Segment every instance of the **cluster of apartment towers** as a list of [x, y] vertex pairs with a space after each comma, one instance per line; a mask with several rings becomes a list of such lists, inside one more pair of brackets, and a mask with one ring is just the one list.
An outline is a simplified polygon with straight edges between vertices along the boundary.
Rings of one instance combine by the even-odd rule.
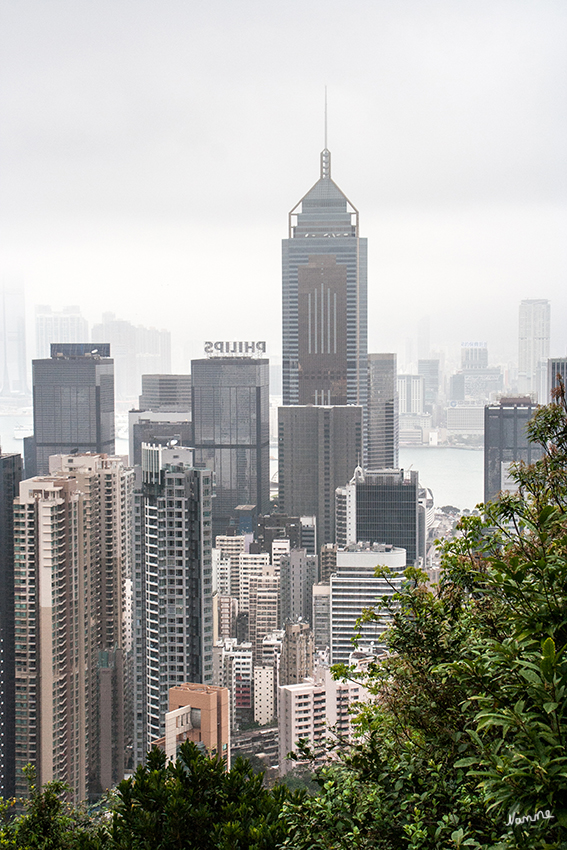
[[[50, 356], [33, 360], [33, 435], [25, 440], [25, 475], [20, 454], [2, 454], [0, 467], [0, 794], [26, 794], [23, 766], [34, 763], [41, 784], [54, 778], [69, 782], [76, 799], [95, 799], [143, 760], [148, 748], [157, 742], [172, 757], [180, 741], [189, 738], [230, 762], [230, 733], [249, 722], [268, 724], [278, 718], [280, 774], [289, 769], [285, 757], [300, 737], [322, 742], [330, 725], [349, 733], [349, 704], [365, 695], [357, 684], [332, 681], [328, 664], [364, 660], [381, 651], [386, 619], [364, 626], [359, 649], [353, 654], [352, 636], [361, 611], [398, 586], [406, 564], [422, 563], [433, 498], [419, 485], [418, 472], [399, 469], [396, 356], [367, 353], [367, 241], [359, 236], [358, 213], [331, 178], [330, 152], [322, 151], [320, 178], [289, 214], [289, 237], [283, 240], [283, 404], [278, 410], [278, 504], [270, 503], [269, 368], [262, 344], [207, 344], [208, 357], [191, 362], [191, 375], [143, 374], [138, 409], [129, 413], [129, 458], [115, 455], [115, 363], [103, 324], [97, 342], [50, 340]], [[510, 427], [500, 429], [493, 462], [501, 487], [507, 463], [530, 452], [519, 425], [509, 446]], [[533, 404], [529, 397], [499, 406], [519, 421]], [[139, 343], [167, 361], [167, 339]], [[390, 582], [373, 575], [377, 564], [391, 567]]]

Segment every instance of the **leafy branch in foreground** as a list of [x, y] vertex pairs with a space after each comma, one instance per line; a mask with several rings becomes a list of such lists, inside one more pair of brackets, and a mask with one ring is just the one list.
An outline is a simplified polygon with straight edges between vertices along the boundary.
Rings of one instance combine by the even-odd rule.
[[284, 808], [290, 826], [286, 846], [302, 850], [333, 847], [418, 848], [558, 848], [567, 846], [567, 654], [567, 420], [564, 393], [555, 404], [539, 409], [529, 427], [530, 437], [542, 446], [543, 456], [534, 466], [517, 465], [514, 474], [519, 489], [482, 508], [482, 515], [462, 519], [457, 537], [443, 545], [443, 576], [437, 588], [427, 587], [424, 575], [413, 569], [390, 609], [392, 624], [387, 636], [389, 658], [370, 667], [365, 681], [375, 700], [363, 708], [356, 720], [360, 737], [335, 765], [329, 764], [318, 773], [321, 795]]

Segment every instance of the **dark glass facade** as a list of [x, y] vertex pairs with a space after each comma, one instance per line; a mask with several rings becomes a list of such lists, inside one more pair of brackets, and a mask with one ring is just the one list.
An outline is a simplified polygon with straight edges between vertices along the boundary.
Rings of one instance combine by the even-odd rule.
[[316, 516], [317, 538], [320, 544], [333, 543], [335, 538], [335, 490], [349, 480], [362, 455], [362, 433], [363, 411], [360, 406], [298, 406], [279, 407], [278, 421], [279, 507], [285, 514], [295, 516]]
[[1, 454], [0, 459], [0, 797], [11, 797], [15, 792], [15, 703], [14, 680], [15, 676], [14, 613], [14, 553], [13, 530], [13, 500], [18, 494], [19, 484], [22, 479], [22, 460], [20, 454]]
[[419, 488], [418, 473], [414, 471], [395, 470], [389, 473], [381, 473], [365, 472], [364, 482], [356, 483], [356, 541], [372, 543], [384, 543], [405, 549], [407, 564], [415, 564], [419, 554]]
[[242, 357], [213, 358], [192, 361], [192, 410], [194, 433], [195, 463], [214, 470], [216, 487], [213, 503], [213, 534], [225, 533], [226, 528], [236, 521], [235, 508], [240, 505], [255, 505], [258, 514], [267, 513], [269, 509], [269, 360]]
[[367, 383], [367, 241], [359, 237], [358, 212], [330, 177], [330, 151], [324, 150], [321, 155], [321, 174], [319, 180], [289, 214], [289, 237], [282, 242], [283, 290], [283, 404], [366, 405]]
[[67, 347], [71, 353], [52, 352], [53, 356], [48, 359], [33, 361], [33, 396], [35, 459], [35, 474], [47, 474], [49, 470], [49, 456], [73, 451], [114, 454], [115, 449], [114, 426], [114, 361], [97, 353], [83, 352], [79, 345]]
[[537, 405], [528, 400], [503, 399], [498, 405], [485, 405], [484, 464], [484, 502], [493, 500], [500, 491], [507, 488], [510, 463], [522, 461], [528, 464], [535, 462], [542, 454], [542, 448], [528, 441], [526, 426], [536, 411]]

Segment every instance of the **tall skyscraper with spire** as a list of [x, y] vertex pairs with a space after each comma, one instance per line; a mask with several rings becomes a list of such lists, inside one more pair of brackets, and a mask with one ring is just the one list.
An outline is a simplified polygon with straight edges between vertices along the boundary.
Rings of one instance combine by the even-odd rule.
[[321, 154], [319, 179], [289, 213], [289, 235], [283, 242], [283, 405], [339, 405], [352, 404], [366, 406], [367, 390], [367, 239], [359, 237], [359, 213], [331, 178], [331, 155], [326, 146]]

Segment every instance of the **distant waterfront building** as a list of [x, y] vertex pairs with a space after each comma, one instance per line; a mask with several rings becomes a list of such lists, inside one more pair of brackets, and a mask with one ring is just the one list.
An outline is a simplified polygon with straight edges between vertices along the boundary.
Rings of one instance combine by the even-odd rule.
[[370, 353], [368, 357], [368, 434], [367, 465], [371, 468], [397, 468], [399, 448], [399, 406], [397, 384], [397, 355], [393, 353]]
[[484, 502], [494, 500], [500, 491], [515, 490], [516, 486], [510, 477], [510, 465], [521, 460], [530, 465], [541, 456], [542, 448], [536, 444], [529, 442], [526, 429], [538, 406], [529, 397], [502, 398], [499, 404], [487, 405], [485, 409], [484, 450]]
[[139, 393], [142, 374], [152, 373], [166, 374], [171, 371], [171, 335], [169, 331], [133, 325], [127, 321], [118, 319], [114, 313], [107, 312], [103, 314], [101, 323], [94, 325], [92, 329], [92, 340], [102, 340], [111, 345], [116, 367], [116, 396], [118, 400], [133, 402]]
[[484, 433], [484, 406], [476, 404], [466, 404], [463, 402], [450, 407], [446, 411], [446, 425], [448, 434], [453, 435], [459, 435], [476, 436], [481, 438]]
[[425, 383], [423, 375], [398, 375], [397, 382], [399, 402], [399, 414], [422, 414], [424, 411], [425, 395]]
[[279, 472], [279, 500], [281, 512], [294, 516], [314, 515], [316, 519], [317, 535], [320, 544], [334, 542], [335, 526], [335, 488], [348, 480], [362, 456], [363, 409], [357, 406], [316, 406], [298, 405], [279, 408], [278, 456]]
[[15, 667], [15, 704], [18, 727], [15, 745], [16, 795], [25, 797], [28, 791], [23, 769], [29, 762], [36, 767], [38, 786], [55, 779], [70, 784], [74, 801], [95, 800], [124, 776], [128, 725], [125, 708], [127, 636], [126, 584], [131, 568], [132, 471], [124, 467], [121, 458], [96, 455], [68, 455], [51, 457], [51, 474], [22, 481], [14, 503], [15, 569], [15, 629], [18, 639]]
[[520, 302], [519, 315], [519, 347], [518, 370], [518, 390], [521, 395], [533, 394], [539, 402], [546, 401], [545, 387], [547, 376], [547, 361], [549, 357], [550, 339], [550, 301], [543, 299], [528, 299]]
[[235, 508], [241, 505], [253, 505], [257, 516], [269, 512], [269, 364], [267, 359], [255, 359], [251, 357], [212, 357], [192, 361], [192, 411], [194, 427], [195, 461], [199, 464], [205, 464], [214, 471], [216, 485], [213, 507], [214, 534], [222, 534], [236, 521]]
[[16, 285], [11, 286], [4, 283], [1, 288], [0, 295], [0, 399], [13, 399], [21, 404], [28, 402], [29, 395], [27, 371], [28, 367], [28, 360], [26, 354], [26, 333], [25, 300], [23, 287]]
[[25, 445], [31, 449], [26, 455], [26, 475], [36, 474], [43, 475], [49, 471], [49, 459], [51, 455], [74, 452], [81, 453], [89, 452], [113, 455], [115, 450], [114, 429], [114, 361], [110, 358], [110, 346], [100, 343], [52, 343], [50, 359], [33, 360], [33, 407], [34, 435]]
[[36, 359], [45, 359], [50, 357], [50, 347], [52, 343], [80, 343], [89, 339], [89, 329], [88, 322], [82, 315], [79, 307], [74, 305], [65, 307], [60, 311], [54, 311], [49, 305], [37, 305], [36, 310]]
[[[406, 553], [402, 548], [380, 544], [356, 544], [337, 551], [337, 570], [330, 578], [330, 630], [331, 664], [347, 663], [353, 648], [353, 636], [358, 633], [362, 644], [373, 653], [384, 649], [382, 636], [390, 621], [390, 613], [380, 605], [380, 598], [391, 596], [401, 588], [406, 561]], [[377, 619], [357, 626], [357, 622], [364, 610], [376, 608], [383, 615]], [[388, 567], [391, 571], [388, 579], [375, 576], [376, 567]]]
[[135, 764], [142, 763], [151, 742], [165, 734], [165, 717], [169, 704], [169, 688], [187, 681], [213, 685], [213, 619], [211, 529], [212, 471], [193, 467], [193, 450], [186, 447], [143, 446], [142, 450], [142, 467], [137, 469], [135, 500], [134, 588], [133, 619], [136, 624], [134, 638], [134, 709], [135, 725], [134, 756]]
[[424, 383], [424, 408], [426, 412], [432, 413], [438, 401], [440, 380], [439, 367], [439, 359], [420, 359], [418, 362], [418, 374], [423, 377]]
[[14, 529], [13, 502], [19, 492], [19, 486], [22, 479], [22, 457], [18, 454], [0, 453], [0, 796], [7, 799], [15, 794], [15, 686], [14, 682], [15, 670], [14, 619]]
[[336, 496], [337, 524], [337, 544], [339, 548], [358, 543], [387, 544], [403, 548], [407, 554], [407, 564], [415, 564], [424, 554], [424, 541], [419, 519], [420, 508], [419, 503], [420, 492], [418, 472], [413, 470], [386, 470], [364, 471], [359, 466], [348, 484], [337, 489]]
[[359, 236], [359, 213], [331, 178], [331, 153], [325, 148], [321, 154], [320, 178], [289, 213], [289, 237], [282, 242], [283, 293], [283, 405], [323, 404], [328, 405], [366, 405], [367, 381], [367, 240]]
[[139, 411], [149, 410], [154, 411], [165, 410], [169, 412], [182, 411], [190, 413], [191, 409], [191, 376], [186, 374], [143, 374], [141, 378], [142, 384], [142, 393], [139, 397]]
[[488, 350], [486, 342], [463, 342], [461, 345], [461, 369], [468, 372], [473, 371], [485, 371], [488, 367]]

